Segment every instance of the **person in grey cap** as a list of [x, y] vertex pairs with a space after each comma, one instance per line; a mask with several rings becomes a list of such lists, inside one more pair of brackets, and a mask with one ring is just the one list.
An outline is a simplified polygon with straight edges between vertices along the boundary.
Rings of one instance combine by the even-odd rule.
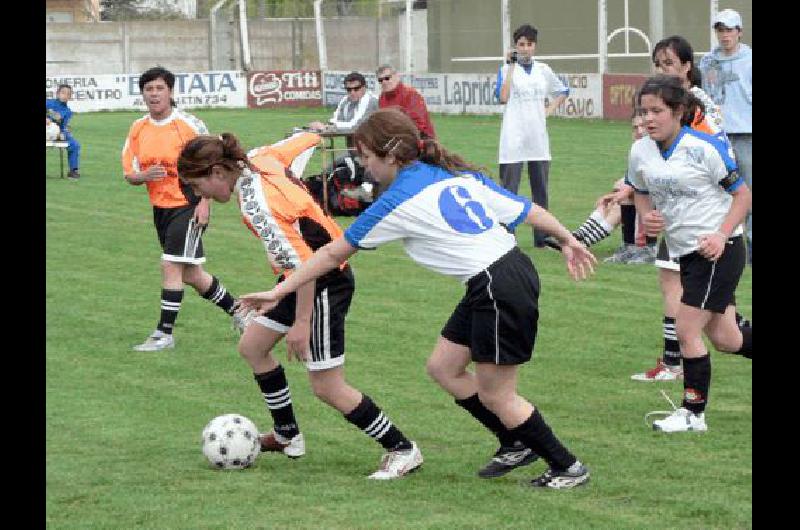
[[[703, 76], [702, 87], [721, 108], [724, 128], [732, 145], [741, 176], [745, 179], [748, 187], [752, 190], [752, 50], [748, 45], [740, 42], [742, 34], [742, 18], [736, 10], [725, 9], [718, 12], [712, 21], [719, 45], [703, 57], [699, 64]], [[746, 229], [748, 256], [748, 263], [752, 266], [752, 210], [746, 217]]]

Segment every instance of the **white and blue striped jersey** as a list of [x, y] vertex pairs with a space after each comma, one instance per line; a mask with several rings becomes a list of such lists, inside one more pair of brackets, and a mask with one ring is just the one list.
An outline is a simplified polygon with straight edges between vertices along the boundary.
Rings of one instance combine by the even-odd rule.
[[345, 232], [344, 236], [351, 245], [363, 249], [371, 249], [394, 240], [402, 240], [407, 254], [420, 265], [445, 275], [456, 277], [464, 282], [487, 267], [516, 246], [515, 236], [509, 231], [525, 220], [531, 207], [531, 201], [501, 188], [487, 176], [479, 173], [465, 173], [453, 174], [439, 167], [416, 161], [401, 169], [391, 185]]
[[[636, 141], [631, 148], [626, 182], [634, 187], [637, 193], [649, 193], [655, 207], [662, 213], [665, 223], [665, 236], [670, 256], [674, 259], [697, 250], [699, 236], [719, 230], [732, 204], [731, 193], [743, 184], [744, 180], [739, 176], [736, 163], [730, 155], [729, 146], [723, 139], [700, 132], [685, 126], [680, 131], [676, 139], [667, 151], [662, 152], [655, 141], [647, 136]], [[732, 235], [739, 235], [743, 231], [739, 225]]]

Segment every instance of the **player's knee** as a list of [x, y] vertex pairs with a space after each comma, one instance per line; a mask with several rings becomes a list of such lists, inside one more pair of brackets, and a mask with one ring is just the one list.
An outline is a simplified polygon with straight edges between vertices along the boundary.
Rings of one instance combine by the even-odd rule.
[[449, 379], [448, 367], [442, 362], [434, 357], [430, 357], [426, 363], [426, 373], [435, 381], [440, 383]]
[[708, 338], [716, 350], [723, 352], [730, 353], [738, 351], [741, 347], [742, 340], [741, 333], [720, 332], [708, 333]]

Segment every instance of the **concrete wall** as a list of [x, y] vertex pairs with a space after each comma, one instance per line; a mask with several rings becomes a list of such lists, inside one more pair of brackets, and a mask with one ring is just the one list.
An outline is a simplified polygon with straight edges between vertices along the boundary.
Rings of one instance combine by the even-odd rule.
[[[237, 70], [241, 68], [239, 23], [228, 11], [217, 18], [212, 62], [209, 47], [210, 22], [206, 20], [141, 21], [49, 24], [46, 33], [46, 75], [138, 73], [158, 64], [175, 71]], [[396, 16], [378, 19], [366, 17], [328, 18], [325, 23], [329, 69], [372, 71], [380, 64], [386, 62], [403, 67], [405, 57], [401, 41], [401, 23]], [[250, 19], [248, 23], [252, 68], [256, 70], [318, 70], [319, 62], [314, 19]], [[414, 35], [414, 65], [426, 67], [425, 40]]]

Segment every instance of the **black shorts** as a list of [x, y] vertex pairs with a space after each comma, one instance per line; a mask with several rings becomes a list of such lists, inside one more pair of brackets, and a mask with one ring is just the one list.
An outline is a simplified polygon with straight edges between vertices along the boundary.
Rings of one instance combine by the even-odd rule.
[[[336, 270], [318, 279], [316, 283], [314, 305], [312, 316], [310, 341], [311, 359], [305, 364], [309, 370], [324, 370], [344, 364], [345, 336], [345, 320], [354, 292], [354, 278], [349, 265], [342, 271]], [[252, 321], [284, 335], [288, 332], [295, 320], [296, 294], [292, 293], [282, 299], [274, 308], [259, 316], [255, 317]]]
[[166, 261], [182, 263], [197, 264], [205, 263], [205, 259], [202, 242], [202, 234], [205, 228], [196, 224], [193, 220], [195, 205], [188, 205], [183, 207], [173, 208], [167, 208], [153, 207], [154, 223], [163, 253], [161, 259]]
[[698, 308], [718, 313], [724, 313], [728, 306], [735, 303], [734, 295], [745, 265], [746, 252], [742, 236], [737, 236], [729, 239], [721, 256], [716, 262], [708, 260], [695, 251], [680, 258], [681, 280], [683, 291], [681, 302], [689, 306]]
[[467, 283], [466, 293], [443, 328], [441, 335], [447, 340], [470, 348], [472, 361], [502, 365], [519, 365], [531, 359], [537, 333], [538, 315], [538, 299], [540, 288], [538, 275], [529, 257], [516, 247], [483, 271], [471, 278]]
[[676, 272], [680, 271], [680, 266], [679, 259], [670, 257], [666, 243], [665, 238], [662, 236], [658, 244], [656, 257], [654, 265], [659, 268], [676, 271]]

